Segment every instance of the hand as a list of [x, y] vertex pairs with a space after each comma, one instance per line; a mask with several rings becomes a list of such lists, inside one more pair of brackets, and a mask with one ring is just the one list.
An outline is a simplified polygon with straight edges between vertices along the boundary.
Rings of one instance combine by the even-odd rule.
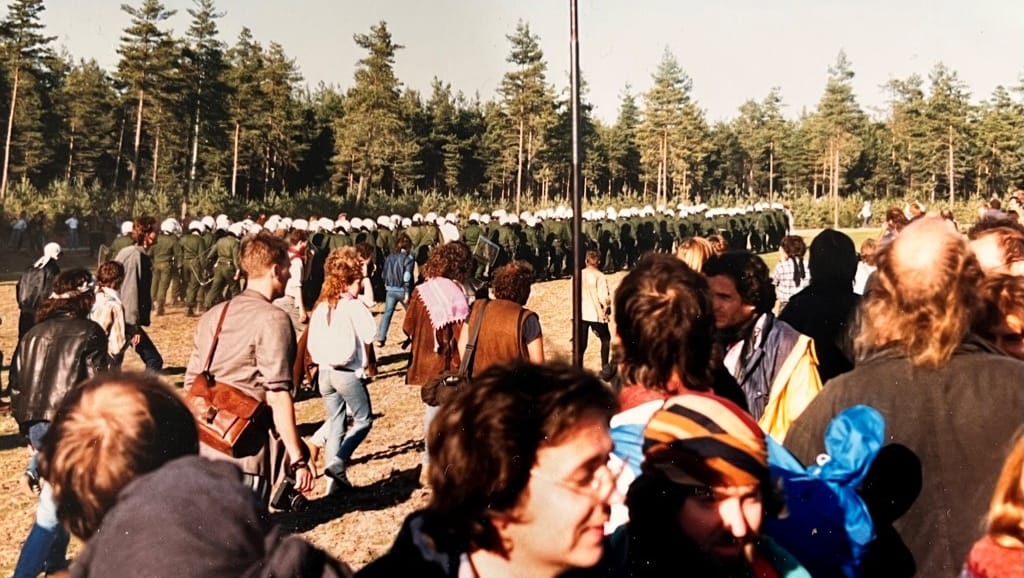
[[132, 347], [137, 347], [141, 340], [141, 333], [137, 333], [132, 336], [130, 340], [130, 345], [131, 343]]
[[315, 479], [308, 464], [295, 471], [295, 489], [302, 493], [307, 493], [313, 490]]

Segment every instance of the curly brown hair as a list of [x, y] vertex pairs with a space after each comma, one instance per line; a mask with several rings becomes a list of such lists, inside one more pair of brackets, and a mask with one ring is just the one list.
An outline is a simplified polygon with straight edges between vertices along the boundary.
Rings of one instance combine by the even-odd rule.
[[535, 278], [533, 266], [529, 262], [522, 260], [516, 260], [497, 269], [494, 274], [492, 288], [496, 298], [512, 301], [524, 306], [529, 299], [531, 286]]
[[456, 281], [461, 281], [465, 278], [465, 274], [472, 265], [472, 256], [465, 243], [453, 242], [437, 246], [432, 249], [426, 262], [423, 267], [423, 274], [424, 278], [443, 277]]
[[336, 306], [341, 296], [351, 285], [360, 281], [363, 277], [362, 268], [356, 249], [350, 246], [336, 248], [328, 256], [324, 266], [325, 279], [317, 303], [326, 302], [332, 307]]

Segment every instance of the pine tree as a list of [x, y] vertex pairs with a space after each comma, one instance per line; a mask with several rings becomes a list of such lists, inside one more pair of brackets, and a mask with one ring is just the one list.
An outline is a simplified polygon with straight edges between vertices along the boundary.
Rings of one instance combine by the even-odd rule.
[[0, 180], [0, 208], [5, 203], [8, 184], [12, 141], [12, 135], [14, 131], [19, 92], [25, 76], [35, 77], [42, 72], [44, 57], [51, 56], [49, 45], [55, 38], [42, 35], [44, 27], [40, 20], [44, 7], [43, 0], [15, 0], [9, 5], [6, 18], [0, 25], [0, 48], [3, 52], [4, 62], [10, 78], [10, 94], [2, 176]]
[[627, 83], [621, 96], [619, 111], [616, 122], [607, 132], [607, 141], [609, 176], [609, 192], [627, 193], [638, 190], [640, 185], [641, 163], [640, 149], [637, 141], [640, 124], [640, 111], [630, 87]]
[[112, 171], [116, 147], [118, 102], [115, 88], [111, 79], [95, 60], [82, 61], [72, 66], [61, 88], [60, 99], [64, 105], [66, 153], [64, 180], [84, 184], [96, 182], [104, 186], [113, 186]]
[[155, 100], [153, 93], [161, 89], [173, 63], [175, 47], [169, 31], [161, 29], [161, 25], [177, 12], [165, 8], [159, 0], [144, 0], [138, 8], [123, 3], [121, 9], [131, 17], [131, 24], [124, 30], [118, 52], [121, 57], [118, 66], [118, 79], [127, 88], [129, 96], [136, 100], [134, 139], [130, 181], [129, 210], [133, 212], [140, 168], [145, 107], [147, 99]]
[[943, 63], [938, 63], [929, 75], [930, 85], [930, 93], [926, 103], [926, 115], [927, 137], [926, 143], [927, 167], [931, 175], [933, 203], [938, 189], [945, 188], [952, 205], [958, 184], [957, 178], [958, 166], [961, 172], [969, 165], [969, 117], [971, 110], [969, 101], [970, 95], [965, 84], [960, 80], [956, 71], [950, 70]]
[[350, 180], [358, 179], [355, 189], [357, 202], [361, 201], [374, 184], [393, 193], [400, 180], [403, 187], [411, 186], [410, 180], [417, 174], [416, 157], [419, 153], [401, 98], [401, 84], [394, 74], [395, 54], [404, 46], [394, 43], [384, 21], [371, 27], [370, 34], [354, 34], [356, 44], [367, 51], [368, 55], [359, 60], [354, 77], [355, 83], [346, 96], [346, 104], [343, 125], [338, 125], [335, 131], [343, 137], [337, 140], [335, 156], [332, 162], [335, 167], [335, 182], [340, 181], [342, 172], [347, 172]]
[[506, 60], [515, 67], [504, 75], [499, 91], [502, 97], [502, 107], [517, 133], [516, 159], [515, 211], [519, 213], [524, 181], [528, 181], [525, 188], [530, 188], [531, 171], [535, 154], [540, 147], [542, 130], [554, 120], [554, 106], [552, 92], [546, 81], [546, 64], [539, 43], [539, 37], [531, 32], [528, 24], [520, 19], [514, 33], [506, 36], [511, 45], [511, 51]]
[[823, 166], [827, 169], [830, 195], [833, 200], [833, 226], [838, 227], [838, 202], [845, 173], [859, 159], [866, 119], [857, 102], [852, 88], [853, 70], [845, 52], [841, 50], [838, 55], [835, 64], [829, 68], [829, 77], [814, 120], [817, 146], [822, 155]]
[[228, 142], [223, 127], [228, 115], [227, 106], [228, 87], [225, 80], [227, 68], [224, 43], [218, 38], [217, 20], [225, 14], [215, 10], [214, 0], [194, 0], [195, 8], [187, 9], [192, 20], [186, 35], [187, 44], [184, 50], [182, 75], [185, 92], [184, 101], [188, 106], [191, 129], [189, 133], [189, 153], [186, 190], [182, 203], [182, 216], [188, 212], [188, 204], [197, 187], [201, 160], [211, 155], [200, 155], [200, 150], [220, 149]]

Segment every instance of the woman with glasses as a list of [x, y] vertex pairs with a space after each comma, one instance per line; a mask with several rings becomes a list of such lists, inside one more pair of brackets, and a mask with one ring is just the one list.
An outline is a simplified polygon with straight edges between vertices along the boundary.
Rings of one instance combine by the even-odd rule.
[[[327, 486], [328, 496], [352, 487], [346, 473], [346, 464], [372, 427], [372, 413], [370, 399], [366, 384], [369, 379], [367, 369], [376, 328], [371, 313], [358, 299], [364, 269], [354, 248], [342, 247], [331, 252], [325, 264], [325, 281], [319, 298], [313, 309], [308, 330], [308, 350], [313, 362], [319, 365], [319, 388], [325, 404], [325, 421], [328, 425], [324, 473], [329, 479]], [[353, 420], [351, 426], [346, 427], [346, 413], [351, 413]]]
[[607, 466], [612, 445], [607, 424], [617, 405], [613, 394], [596, 377], [562, 364], [535, 365], [519, 363], [495, 366], [475, 378], [471, 386], [459, 391], [431, 424], [431, 499], [427, 508], [408, 517], [390, 552], [360, 571], [362, 577], [418, 576], [489, 578], [503, 576], [555, 577], [573, 569], [593, 567], [602, 557], [604, 530], [615, 489], [615, 474]]

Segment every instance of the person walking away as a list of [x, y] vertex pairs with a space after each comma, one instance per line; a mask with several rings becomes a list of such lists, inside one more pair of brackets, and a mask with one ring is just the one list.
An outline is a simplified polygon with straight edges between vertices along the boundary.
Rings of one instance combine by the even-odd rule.
[[144, 329], [150, 325], [152, 308], [152, 260], [147, 251], [156, 243], [157, 235], [155, 220], [149, 216], [141, 216], [133, 222], [132, 238], [133, 244], [121, 250], [115, 258], [124, 266], [125, 276], [121, 290], [121, 300], [125, 311], [126, 337], [134, 344], [134, 348], [148, 370], [156, 372], [163, 368], [163, 359], [157, 348]]
[[119, 368], [123, 361], [124, 351], [130, 344], [126, 337], [126, 329], [124, 311], [119, 294], [119, 289], [124, 279], [124, 267], [118, 261], [109, 261], [101, 264], [97, 271], [96, 299], [89, 315], [90, 319], [99, 324], [108, 337], [108, 345], [109, 365], [113, 368]]
[[590, 249], [586, 254], [585, 259], [586, 267], [581, 271], [583, 288], [582, 297], [582, 312], [581, 327], [579, 333], [581, 337], [580, 349], [585, 352], [587, 348], [589, 336], [591, 330], [600, 340], [600, 347], [601, 377], [608, 380], [612, 374], [612, 369], [609, 364], [611, 336], [608, 324], [611, 312], [611, 297], [606, 276], [598, 267], [599, 259], [599, 252]]
[[[363, 268], [356, 250], [351, 247], [343, 247], [331, 252], [325, 264], [325, 281], [320, 297], [311, 315], [307, 347], [314, 363], [318, 364], [319, 389], [324, 401], [326, 422], [329, 426], [325, 451], [326, 460], [324, 474], [328, 477], [327, 494], [333, 495], [352, 487], [345, 471], [349, 461], [372, 427], [372, 410], [367, 384], [369, 379], [368, 368], [375, 329], [371, 313], [359, 299]], [[351, 413], [352, 425], [346, 428], [346, 416]]]
[[59, 275], [53, 284], [53, 291], [37, 310], [37, 323], [20, 340], [12, 358], [10, 376], [12, 412], [21, 434], [26, 437], [33, 452], [25, 476], [40, 489], [33, 526], [23, 545], [13, 574], [15, 578], [37, 577], [43, 570], [51, 574], [67, 567], [65, 558], [69, 539], [67, 532], [59, 522], [51, 486], [39, 475], [37, 454], [62, 399], [79, 384], [107, 368], [107, 337], [100, 326], [88, 318], [95, 298], [92, 275], [86, 270], [78, 268], [67, 271]]
[[404, 309], [408, 307], [414, 275], [415, 260], [411, 254], [412, 241], [405, 233], [399, 235], [392, 252], [384, 261], [382, 274], [385, 286], [385, 307], [379, 323], [376, 338], [377, 347], [383, 347], [387, 340], [388, 331], [396, 308], [401, 303]]
[[305, 493], [312, 489], [314, 480], [308, 461], [308, 451], [298, 435], [292, 395], [292, 370], [296, 349], [294, 329], [286, 313], [272, 304], [273, 299], [283, 296], [290, 272], [287, 242], [266, 231], [247, 237], [240, 251], [240, 263], [247, 280], [246, 290], [234, 298], [209, 310], [200, 318], [195, 331], [192, 350], [185, 373], [184, 388], [190, 388], [198, 374], [203, 372], [223, 310], [228, 306], [209, 371], [219, 380], [258, 400], [265, 401], [272, 413], [273, 427], [266, 433], [266, 442], [251, 454], [233, 458], [202, 443], [200, 454], [211, 459], [229, 461], [242, 469], [244, 482], [264, 505], [268, 504], [273, 484], [284, 477], [285, 469], [293, 477], [295, 490]]
[[44, 247], [42, 257], [35, 262], [21, 277], [16, 286], [16, 294], [19, 310], [18, 338], [20, 340], [34, 324], [38, 307], [49, 297], [54, 282], [61, 271], [57, 262], [61, 255], [61, 246], [56, 243], [49, 243]]

